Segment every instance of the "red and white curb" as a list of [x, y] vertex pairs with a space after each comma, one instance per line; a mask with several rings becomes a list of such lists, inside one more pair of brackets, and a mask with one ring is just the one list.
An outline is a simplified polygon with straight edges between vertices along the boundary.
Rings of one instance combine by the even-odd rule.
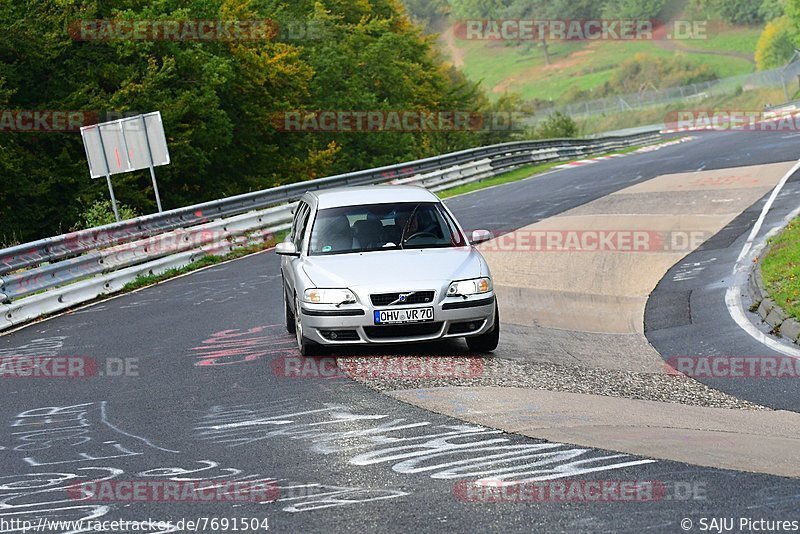
[[685, 137], [678, 140], [660, 144], [643, 147], [633, 152], [624, 154], [615, 154], [596, 157], [562, 164], [554, 167], [556, 169], [563, 169], [574, 168], [592, 164], [612, 159], [626, 157], [633, 154], [653, 152], [666, 147], [684, 143], [695, 139], [695, 137]]
[[645, 153], [654, 152], [666, 147], [678, 145], [687, 142], [697, 139], [696, 137], [688, 136], [676, 140], [656, 145], [646, 146], [639, 149], [632, 153]]
[[624, 156], [624, 154], [612, 154], [614, 155], [603, 156], [571, 162], [556, 166], [553, 168], [559, 169], [579, 167], [600, 162], [603, 161]]

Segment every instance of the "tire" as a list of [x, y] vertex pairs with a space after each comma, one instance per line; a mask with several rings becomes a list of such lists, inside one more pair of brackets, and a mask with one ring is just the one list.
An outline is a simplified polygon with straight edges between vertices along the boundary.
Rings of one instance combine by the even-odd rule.
[[291, 334], [295, 334], [296, 328], [295, 321], [295, 317], [290, 308], [287, 297], [286, 292], [284, 286], [284, 299], [285, 325], [287, 332]]
[[500, 327], [500, 318], [497, 304], [495, 304], [495, 320], [493, 328], [488, 333], [473, 337], [467, 337], [466, 339], [469, 349], [474, 352], [483, 353], [493, 352], [497, 347], [499, 343]]
[[299, 300], [295, 298], [295, 309], [297, 313], [294, 316], [294, 331], [300, 355], [304, 357], [310, 357], [318, 354], [320, 351], [319, 345], [309, 340], [303, 336], [303, 330], [302, 326]]

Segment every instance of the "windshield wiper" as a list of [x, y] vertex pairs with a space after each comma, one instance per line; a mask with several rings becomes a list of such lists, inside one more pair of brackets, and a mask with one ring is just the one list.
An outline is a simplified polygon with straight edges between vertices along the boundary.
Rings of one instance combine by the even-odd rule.
[[405, 236], [408, 229], [415, 215], [421, 204], [417, 204], [411, 213], [405, 225], [401, 234], [400, 241], [400, 248], [404, 250], [405, 248], [405, 240], [406, 242]]

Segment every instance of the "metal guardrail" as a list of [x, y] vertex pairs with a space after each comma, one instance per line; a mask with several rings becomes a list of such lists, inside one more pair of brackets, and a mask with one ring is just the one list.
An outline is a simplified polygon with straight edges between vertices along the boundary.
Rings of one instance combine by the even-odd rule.
[[291, 203], [265, 210], [255, 211], [225, 219], [221, 219], [186, 229], [179, 229], [140, 240], [86, 253], [77, 257], [23, 271], [4, 277], [3, 291], [8, 299], [16, 299], [63, 285], [77, 280], [134, 265], [165, 256], [193, 249], [243, 235], [265, 227], [276, 227], [291, 220]]
[[[568, 139], [564, 140], [529, 141], [516, 142], [477, 148], [420, 160], [280, 186], [268, 189], [163, 212], [103, 226], [44, 239], [0, 250], [0, 275], [42, 263], [55, 261], [102, 247], [134, 240], [171, 230], [204, 223], [214, 219], [234, 215], [280, 203], [297, 200], [306, 191], [340, 186], [361, 185], [386, 182], [394, 179], [408, 177], [486, 158], [493, 158], [501, 155], [548, 149], [565, 151], [570, 148], [576, 148], [575, 155], [581, 154], [580, 148], [599, 146], [610, 139], [593, 139], [585, 140]], [[650, 134], [639, 134], [615, 139], [621, 142], [634, 142]]]
[[[0, 305], [0, 330], [42, 314], [64, 308], [119, 288], [138, 275], [161, 271], [164, 265], [176, 266], [210, 253], [230, 250], [233, 243], [248, 239], [248, 235], [261, 230], [273, 231], [286, 227], [291, 220], [291, 203], [307, 191], [347, 185], [359, 185], [390, 182], [422, 185], [435, 192], [488, 178], [527, 164], [569, 159], [621, 149], [659, 139], [659, 132], [647, 132], [630, 136], [584, 140], [557, 140], [516, 142], [473, 149], [407, 163], [292, 184], [170, 211], [83, 231], [66, 234], [0, 250], [0, 301], [10, 305]], [[260, 232], [257, 241], [264, 241], [270, 233]], [[101, 283], [105, 276], [115, 283]], [[74, 297], [76, 292], [88, 297]]]
[[768, 106], [767, 105], [764, 109], [765, 112], [792, 110], [792, 111], [800, 108], [800, 100], [795, 100], [776, 105]]

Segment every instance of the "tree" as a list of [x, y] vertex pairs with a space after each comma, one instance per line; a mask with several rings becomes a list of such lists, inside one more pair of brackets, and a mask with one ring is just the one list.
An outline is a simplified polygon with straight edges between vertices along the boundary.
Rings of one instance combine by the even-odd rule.
[[763, 0], [763, 2], [759, 8], [758, 13], [760, 19], [768, 22], [778, 18], [785, 14], [785, 0]]
[[[553, 0], [512, 0], [501, 14], [502, 18], [511, 19], [521, 19], [545, 21], [564, 21], [576, 19], [587, 19], [594, 18], [599, 15], [598, 5], [587, 1]], [[539, 35], [544, 58], [547, 65], [551, 64], [548, 35]]]
[[794, 40], [796, 31], [788, 17], [781, 17], [768, 23], [762, 33], [758, 41], [756, 49], [755, 57], [758, 69], [763, 70], [777, 68], [784, 65], [794, 54]]
[[655, 18], [662, 10], [667, 0], [607, 0], [604, 13], [606, 17], [617, 19], [622, 19], [643, 20]]
[[720, 14], [727, 20], [736, 24], [757, 24], [763, 21], [759, 8], [760, 8], [763, 0], [720, 0], [719, 3]]
[[[459, 73], [445, 66], [432, 41], [411, 23], [396, 0], [118, 0], [110, 4], [93, 0], [5, 0], [0, 6], [0, 109], [112, 111], [116, 114], [161, 110], [173, 162], [157, 172], [162, 199], [167, 209], [296, 181], [398, 162], [480, 144], [483, 135], [474, 132], [290, 133], [274, 128], [274, 115], [291, 110], [416, 110], [480, 112], [489, 108], [486, 97]], [[25, 241], [68, 230], [80, 220], [81, 207], [107, 195], [104, 180], [90, 180], [80, 135], [76, 132], [42, 133], [0, 131], [0, 239]], [[283, 31], [274, 39], [193, 41], [151, 40], [73, 40], [68, 30], [71, 22], [99, 19], [138, 21], [245, 20], [275, 19], [283, 30], [295, 23], [313, 28], [313, 34], [296, 36]], [[119, 201], [145, 214], [156, 211], [147, 171], [114, 176], [115, 190]]]
[[457, 19], [494, 19], [502, 17], [511, 4], [516, 0], [448, 0], [452, 15]]
[[410, 17], [415, 21], [423, 25], [427, 29], [433, 21], [447, 13], [450, 9], [447, 0], [403, 0], [403, 3]]
[[[765, 0], [695, 0], [695, 5], [708, 14], [717, 14], [727, 21], [736, 24], [756, 24], [764, 21], [764, 16], [765, 12], [760, 9]], [[772, 11], [773, 7], [768, 9]]]

